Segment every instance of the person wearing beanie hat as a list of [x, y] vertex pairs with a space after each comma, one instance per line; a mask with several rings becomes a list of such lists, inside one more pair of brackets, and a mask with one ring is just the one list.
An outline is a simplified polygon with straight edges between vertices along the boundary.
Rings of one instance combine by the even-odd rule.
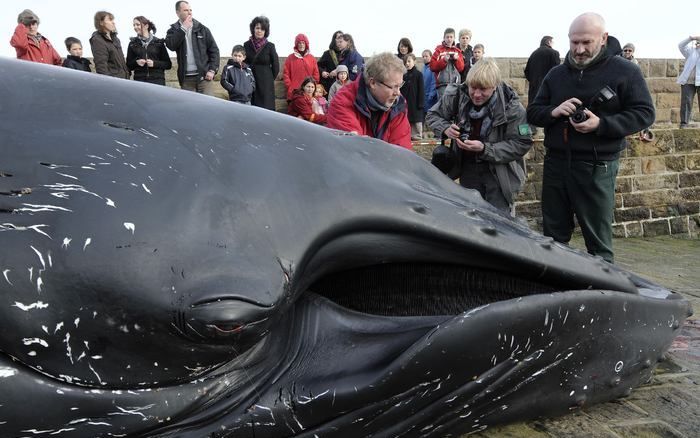
[[633, 43], [628, 43], [623, 46], [623, 47], [621, 56], [626, 59], [638, 65], [638, 62], [634, 56], [635, 51], [635, 47]]
[[29, 9], [25, 9], [18, 15], [16, 28], [10, 41], [11, 46], [15, 48], [18, 59], [55, 65], [62, 65], [62, 60], [60, 56], [49, 41], [37, 31], [40, 21], [37, 15]]
[[341, 64], [336, 67], [336, 81], [332, 85], [328, 93], [328, 99], [329, 103], [338, 91], [348, 82], [349, 72], [347, 66]]
[[295, 38], [293, 51], [287, 58], [284, 64], [283, 71], [283, 78], [287, 91], [287, 100], [291, 101], [294, 92], [307, 77], [313, 77], [317, 83], [320, 77], [319, 71], [316, 59], [310, 52], [309, 41], [306, 35], [302, 34], [298, 34]]

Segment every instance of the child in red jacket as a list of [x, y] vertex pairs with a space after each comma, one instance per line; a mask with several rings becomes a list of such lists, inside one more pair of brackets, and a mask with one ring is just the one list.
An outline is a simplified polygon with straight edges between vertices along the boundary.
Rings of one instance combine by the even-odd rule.
[[461, 73], [464, 69], [465, 63], [462, 52], [459, 48], [455, 46], [455, 30], [451, 28], [447, 28], [444, 33], [443, 42], [437, 46], [431, 58], [430, 67], [435, 76], [435, 84], [439, 99], [442, 96], [447, 85], [453, 83], [460, 83], [461, 79]]

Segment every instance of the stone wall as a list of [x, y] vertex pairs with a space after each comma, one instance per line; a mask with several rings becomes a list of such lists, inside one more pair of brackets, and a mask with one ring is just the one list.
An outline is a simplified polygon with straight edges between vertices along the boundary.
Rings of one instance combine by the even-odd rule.
[[[616, 237], [635, 237], [663, 235], [675, 235], [700, 238], [700, 129], [666, 129], [654, 129], [654, 141], [642, 142], [635, 137], [628, 137], [629, 146], [622, 154], [617, 182], [614, 232]], [[528, 180], [515, 205], [516, 215], [524, 218], [533, 229], [541, 230], [541, 212], [540, 203], [544, 150], [542, 139], [538, 138], [526, 158]], [[417, 153], [429, 160], [435, 142], [426, 142], [414, 146]]]
[[[653, 97], [656, 108], [656, 124], [679, 124], [680, 86], [674, 81], [682, 69], [684, 59], [639, 59], [639, 65], [643, 73]], [[525, 105], [527, 104], [527, 82], [524, 76], [524, 68], [528, 58], [495, 58], [505, 79], [519, 94]], [[286, 112], [287, 105], [286, 100], [286, 90], [283, 81], [275, 81], [275, 93], [277, 98], [276, 107], [277, 111]], [[176, 74], [177, 64], [176, 59], [173, 59], [173, 69], [167, 72], [166, 78], [169, 86], [178, 87]], [[218, 85], [219, 75], [217, 74], [215, 87], [218, 97], [227, 98], [225, 90]], [[700, 111], [695, 110], [693, 116], [694, 120], [700, 121]], [[422, 59], [418, 59], [417, 67], [422, 71]], [[221, 58], [222, 68], [229, 58]], [[282, 69], [285, 59], [280, 57], [280, 68]]]
[[[674, 82], [684, 61], [673, 59], [640, 59], [640, 66], [653, 96], [657, 114], [654, 130], [655, 137], [652, 142], [642, 142], [635, 137], [629, 137], [629, 146], [622, 155], [617, 185], [614, 231], [616, 236], [623, 237], [666, 235], [700, 236], [700, 129], [675, 129], [671, 124], [679, 123], [680, 87]], [[541, 230], [540, 198], [544, 150], [542, 138], [538, 138], [526, 159], [528, 182], [516, 201], [516, 215], [525, 218], [533, 228]], [[496, 58], [506, 81], [522, 96], [523, 104], [527, 103], [527, 82], [522, 74], [527, 58]], [[277, 111], [286, 112], [285, 87], [281, 81], [276, 81]], [[428, 159], [436, 143], [432, 140], [413, 145], [417, 153]], [[175, 64], [168, 74], [168, 85], [177, 87], [176, 70]], [[221, 98], [227, 98], [226, 91], [217, 84], [215, 88]], [[700, 111], [695, 109], [694, 120], [700, 120]], [[222, 59], [222, 67], [228, 60]]]

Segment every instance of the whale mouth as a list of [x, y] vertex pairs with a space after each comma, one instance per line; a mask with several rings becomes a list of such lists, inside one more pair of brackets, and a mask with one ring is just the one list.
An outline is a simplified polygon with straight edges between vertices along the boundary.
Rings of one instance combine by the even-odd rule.
[[627, 274], [600, 260], [593, 259], [571, 248], [542, 239], [538, 244], [523, 244], [517, 234], [511, 235], [507, 241], [500, 236], [490, 236], [486, 240], [427, 229], [413, 228], [410, 233], [382, 230], [353, 232], [335, 236], [318, 245], [296, 274], [296, 290], [312, 292], [350, 310], [371, 315], [392, 317], [411, 316], [453, 316], [484, 305], [529, 296], [574, 290], [599, 289], [636, 294], [640, 291]]
[[483, 305], [531, 295], [556, 292], [558, 288], [512, 275], [506, 272], [454, 265], [435, 264], [400, 263], [377, 265], [337, 272], [325, 276], [313, 284], [309, 290], [345, 308], [367, 314], [383, 316], [422, 316], [457, 315]]

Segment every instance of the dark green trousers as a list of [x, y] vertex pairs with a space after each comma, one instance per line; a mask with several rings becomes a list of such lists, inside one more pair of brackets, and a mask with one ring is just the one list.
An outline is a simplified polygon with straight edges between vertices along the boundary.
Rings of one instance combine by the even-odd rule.
[[581, 229], [587, 250], [591, 254], [600, 256], [613, 264], [612, 235], [612, 228], [615, 200], [615, 184], [619, 166], [619, 160], [603, 161], [576, 161], [552, 157], [547, 155], [544, 162], [542, 197], [541, 204], [543, 219], [543, 233], [559, 242], [566, 243], [570, 241], [574, 226], [574, 215]]

